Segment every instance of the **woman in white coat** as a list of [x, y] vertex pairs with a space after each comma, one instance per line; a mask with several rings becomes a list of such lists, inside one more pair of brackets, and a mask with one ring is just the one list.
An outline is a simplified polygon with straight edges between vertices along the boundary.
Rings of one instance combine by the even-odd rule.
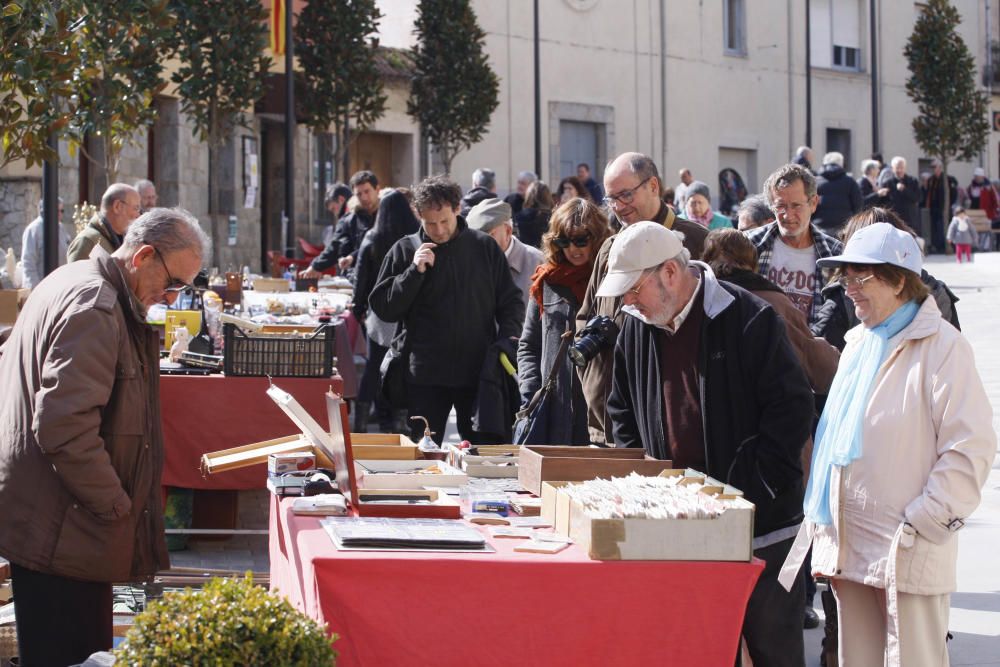
[[813, 574], [830, 577], [839, 608], [840, 656], [841, 665], [948, 665], [946, 644], [950, 593], [956, 586], [957, 531], [977, 506], [997, 448], [991, 409], [967, 339], [943, 319], [921, 280], [921, 252], [912, 236], [884, 222], [857, 230], [840, 255], [819, 260], [821, 267], [835, 267], [862, 324], [851, 330], [817, 432], [810, 477], [805, 497], [805, 518], [780, 580], [792, 581], [811, 543]]

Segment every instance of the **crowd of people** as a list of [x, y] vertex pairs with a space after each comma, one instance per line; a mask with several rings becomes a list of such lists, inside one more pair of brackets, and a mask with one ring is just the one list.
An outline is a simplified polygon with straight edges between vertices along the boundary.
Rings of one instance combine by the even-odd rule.
[[[667, 188], [652, 157], [625, 152], [606, 164], [599, 184], [586, 163], [552, 189], [531, 172], [520, 172], [515, 192], [500, 198], [493, 169], [476, 169], [468, 192], [447, 176], [431, 176], [407, 188], [381, 188], [376, 174], [363, 170], [325, 192], [333, 223], [324, 233], [324, 249], [299, 275], [339, 272], [354, 281], [352, 313], [367, 336], [367, 363], [352, 416], [352, 428], [421, 431], [409, 417], [422, 415], [439, 444], [454, 410], [460, 437], [474, 444], [505, 442], [635, 448], [734, 485], [755, 505], [753, 553], [766, 564], [747, 606], [742, 634], [755, 665], [804, 665], [803, 628], [816, 625], [814, 575], [828, 578], [838, 604], [840, 664], [946, 665], [949, 594], [955, 587], [956, 532], [976, 507], [997, 447], [989, 402], [959, 324], [954, 293], [924, 269], [916, 233], [919, 206], [930, 208], [932, 249], [943, 250], [946, 237], [963, 253], [973, 241], [962, 209], [944, 232], [944, 200], [999, 213], [996, 189], [978, 173], [969, 188], [952, 192], [937, 170], [922, 184], [908, 174], [904, 158], [865, 161], [858, 182], [846, 174], [842, 154], [828, 152], [816, 174], [806, 146], [750, 196], [732, 173], [715, 200], [738, 205], [735, 218], [714, 209], [711, 188], [683, 168], [677, 187]], [[158, 467], [162, 462], [154, 341], [144, 323], [145, 308], [188, 288], [210, 248], [196, 220], [180, 209], [157, 209], [148, 184], [115, 184], [103, 195], [100, 215], [65, 246], [69, 262], [37, 285], [0, 355], [0, 377], [15, 391], [0, 407], [0, 500], [0, 552], [12, 561], [22, 650], [29, 662], [48, 665], [110, 644], [110, 582], [147, 576], [165, 563]], [[54, 618], [70, 629], [61, 647], [45, 641]]]
[[[759, 193], [741, 200], [734, 220], [713, 208], [711, 189], [684, 168], [677, 188], [666, 188], [651, 157], [627, 152], [607, 163], [599, 186], [586, 164], [552, 190], [529, 171], [518, 175], [516, 192], [499, 199], [493, 170], [477, 169], [468, 193], [446, 177], [431, 177], [408, 189], [384, 189], [373, 228], [362, 236], [362, 262], [356, 275], [355, 316], [369, 328], [369, 370], [354, 415], [354, 428], [364, 430], [372, 412], [384, 429], [393, 414], [426, 416], [439, 443], [453, 408], [460, 437], [473, 443], [516, 442], [642, 448], [651, 456], [700, 470], [740, 488], [755, 505], [754, 554], [767, 563], [747, 607], [743, 633], [755, 664], [803, 665], [803, 627], [816, 627], [814, 575], [826, 577], [839, 604], [841, 664], [867, 664], [880, 655], [904, 664], [943, 664], [950, 592], [954, 587], [955, 532], [976, 506], [996, 448], [989, 403], [959, 325], [954, 293], [925, 270], [915, 231], [919, 207], [937, 203], [933, 174], [924, 186], [906, 172], [906, 160], [866, 161], [857, 182], [846, 173], [840, 153], [825, 154], [818, 174], [811, 169], [811, 151], [800, 151], [796, 160], [773, 171]], [[959, 209], [946, 235], [961, 251], [970, 243]], [[964, 193], [989, 206], [994, 186], [978, 177]], [[884, 472], [901, 467], [901, 484], [886, 484]], [[364, 171], [351, 179], [352, 187], [375, 179]], [[503, 371], [502, 356], [516, 363], [516, 373]], [[951, 199], [961, 208], [963, 192]]]

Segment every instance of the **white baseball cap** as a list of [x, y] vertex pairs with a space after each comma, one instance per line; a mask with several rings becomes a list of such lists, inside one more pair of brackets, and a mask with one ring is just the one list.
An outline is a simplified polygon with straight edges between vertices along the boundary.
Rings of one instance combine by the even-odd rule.
[[842, 254], [817, 260], [817, 265], [822, 268], [833, 267], [842, 264], [890, 264], [921, 275], [922, 259], [920, 250], [912, 235], [895, 227], [888, 223], [877, 223], [860, 229], [848, 241]]
[[644, 271], [660, 264], [681, 254], [683, 247], [680, 236], [657, 222], [641, 221], [629, 225], [616, 236], [609, 253], [608, 272], [596, 292], [597, 297], [617, 297], [624, 294], [635, 285]]

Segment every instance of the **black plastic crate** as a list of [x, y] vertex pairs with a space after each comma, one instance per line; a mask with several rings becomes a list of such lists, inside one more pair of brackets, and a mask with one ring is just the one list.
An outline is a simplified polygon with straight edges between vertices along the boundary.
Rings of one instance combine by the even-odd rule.
[[334, 359], [334, 338], [335, 326], [323, 325], [310, 334], [284, 333], [247, 333], [232, 324], [226, 323], [224, 327], [224, 373], [230, 376], [329, 377], [333, 375]]

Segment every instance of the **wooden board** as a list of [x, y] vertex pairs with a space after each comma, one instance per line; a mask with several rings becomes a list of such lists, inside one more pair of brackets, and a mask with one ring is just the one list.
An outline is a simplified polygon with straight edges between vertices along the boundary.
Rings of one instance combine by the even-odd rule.
[[270, 454], [280, 454], [304, 451], [313, 452], [316, 456], [318, 467], [333, 469], [333, 461], [323, 452], [311, 446], [302, 434], [298, 434], [208, 453], [202, 455], [200, 467], [203, 476], [258, 464], [266, 464]]

